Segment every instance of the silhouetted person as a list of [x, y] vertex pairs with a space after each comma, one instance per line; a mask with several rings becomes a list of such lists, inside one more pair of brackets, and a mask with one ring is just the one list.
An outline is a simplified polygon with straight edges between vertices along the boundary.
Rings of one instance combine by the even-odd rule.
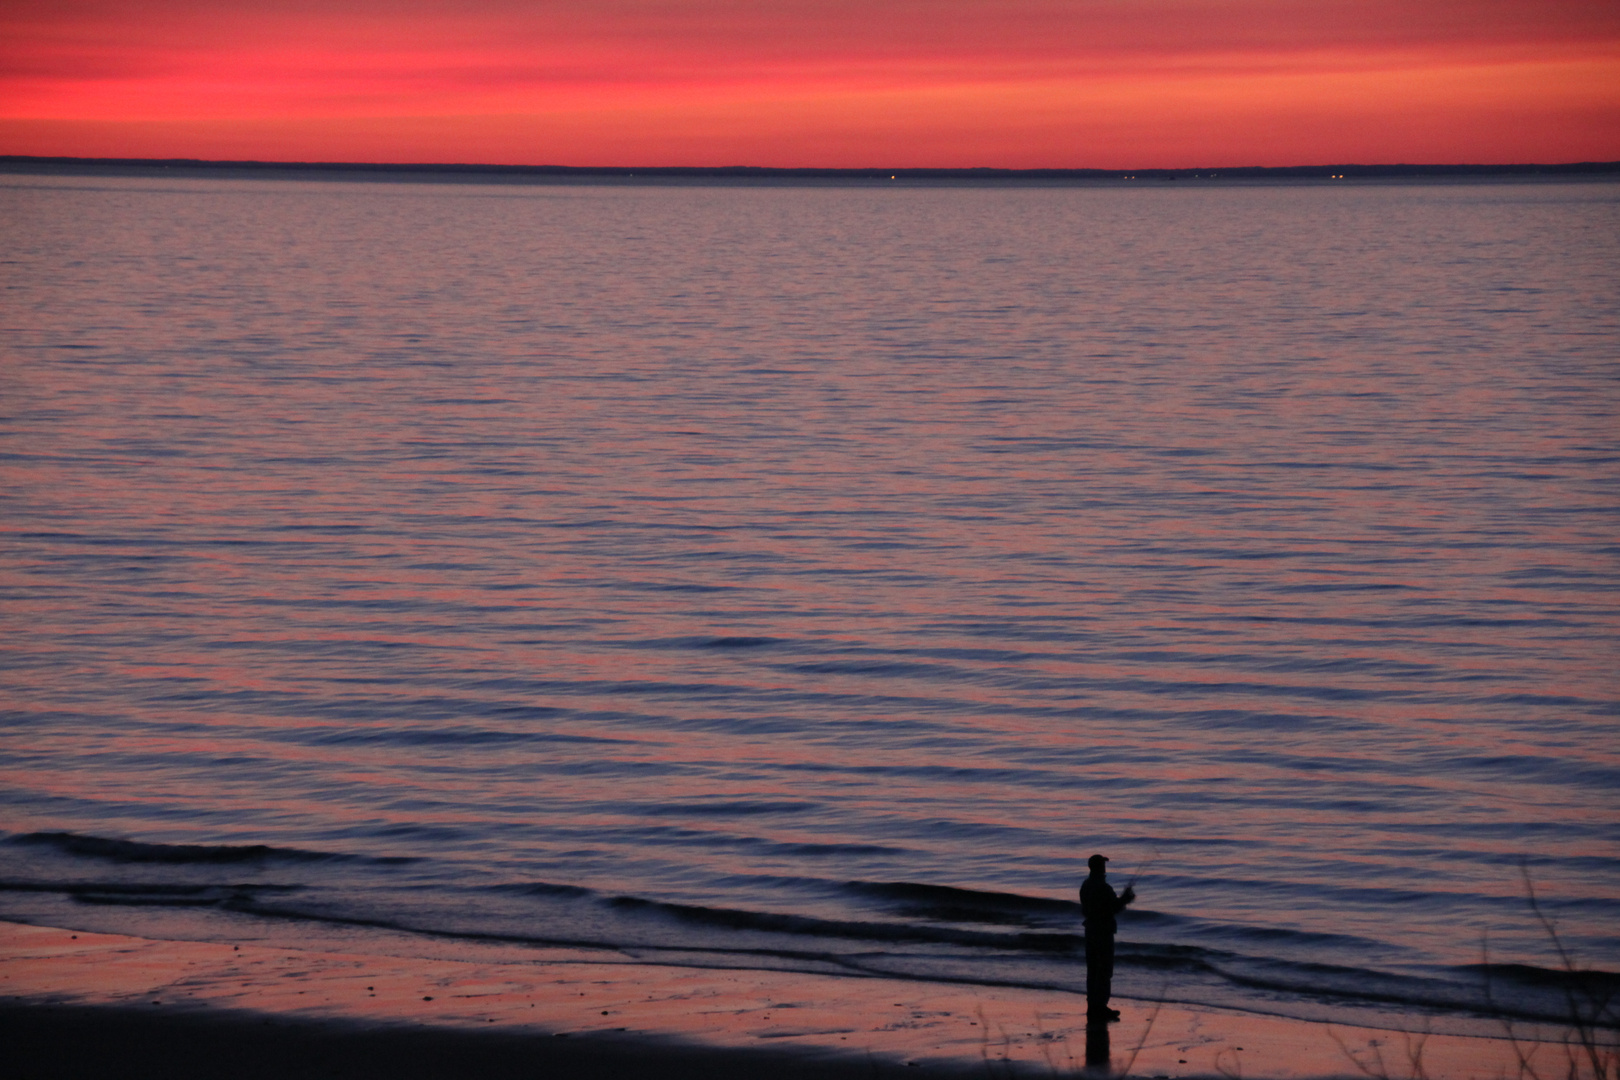
[[1122, 896], [1117, 895], [1106, 880], [1106, 857], [1095, 853], [1088, 861], [1090, 875], [1081, 886], [1079, 893], [1084, 923], [1087, 973], [1087, 1022], [1106, 1022], [1119, 1019], [1119, 1012], [1108, 1007], [1115, 951], [1114, 940], [1117, 929], [1116, 915], [1135, 899], [1134, 890], [1128, 885]]

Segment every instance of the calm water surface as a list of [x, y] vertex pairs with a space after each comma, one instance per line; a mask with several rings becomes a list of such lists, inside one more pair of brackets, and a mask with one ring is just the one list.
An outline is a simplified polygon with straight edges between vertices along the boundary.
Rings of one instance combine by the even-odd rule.
[[589, 942], [656, 959], [1082, 988], [1074, 892], [1095, 850], [1142, 894], [1123, 927], [1118, 991], [1316, 1017], [1428, 1009], [1454, 1025], [1477, 993], [1479, 959], [1550, 966], [1520, 870], [1584, 963], [1620, 968], [1620, 317], [1620, 185], [985, 187], [503, 186], [0, 177], [1, 534], [0, 916], [76, 927], [247, 941], [365, 937], [374, 947], [437, 955]]

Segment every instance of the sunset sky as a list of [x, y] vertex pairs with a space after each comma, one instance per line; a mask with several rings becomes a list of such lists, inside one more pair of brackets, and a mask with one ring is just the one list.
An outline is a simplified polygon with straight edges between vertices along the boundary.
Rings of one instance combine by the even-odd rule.
[[1553, 162], [1620, 159], [1620, 0], [565, 0], [144, 0], [0, 0], [0, 153], [124, 157], [599, 165], [1158, 167], [1415, 162]]

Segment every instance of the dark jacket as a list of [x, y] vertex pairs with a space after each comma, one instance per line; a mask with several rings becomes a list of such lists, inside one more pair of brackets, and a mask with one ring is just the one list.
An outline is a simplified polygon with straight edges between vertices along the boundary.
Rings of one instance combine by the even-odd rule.
[[1085, 880], [1080, 889], [1080, 902], [1087, 935], [1101, 934], [1112, 935], [1117, 932], [1117, 922], [1115, 916], [1127, 906], [1133, 896], [1128, 888], [1126, 899], [1121, 899], [1103, 877], [1092, 875]]

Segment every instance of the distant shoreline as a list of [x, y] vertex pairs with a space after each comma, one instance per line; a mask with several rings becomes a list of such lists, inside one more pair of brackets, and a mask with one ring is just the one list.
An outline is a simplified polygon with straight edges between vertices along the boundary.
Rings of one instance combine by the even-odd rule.
[[595, 166], [423, 163], [219, 161], [183, 158], [97, 158], [0, 155], [0, 173], [46, 175], [214, 176], [240, 178], [403, 179], [438, 182], [577, 183], [584, 182], [649, 183], [874, 184], [898, 182], [959, 184], [1036, 185], [1194, 181], [1263, 182], [1401, 180], [1453, 181], [1514, 179], [1531, 181], [1620, 180], [1620, 161], [1541, 164], [1424, 164], [1253, 166], [1218, 168], [1087, 169], [917, 168], [783, 168], [756, 166]]

